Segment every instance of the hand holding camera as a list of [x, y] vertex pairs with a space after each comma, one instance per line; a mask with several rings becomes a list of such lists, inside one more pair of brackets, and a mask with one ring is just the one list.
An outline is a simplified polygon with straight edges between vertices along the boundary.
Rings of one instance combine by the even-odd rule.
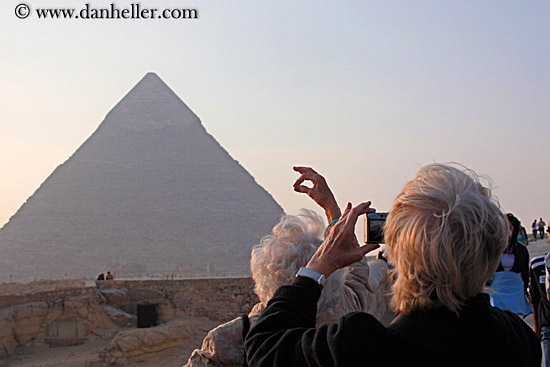
[[368, 213], [374, 213], [376, 209], [370, 208], [370, 202], [365, 202], [358, 205], [352, 208], [351, 203], [348, 204], [342, 216], [329, 231], [329, 234], [308, 263], [306, 267], [314, 270], [327, 277], [335, 271], [360, 260], [369, 252], [379, 247], [378, 243], [368, 243], [357, 247], [354, 233], [357, 220], [360, 215]]

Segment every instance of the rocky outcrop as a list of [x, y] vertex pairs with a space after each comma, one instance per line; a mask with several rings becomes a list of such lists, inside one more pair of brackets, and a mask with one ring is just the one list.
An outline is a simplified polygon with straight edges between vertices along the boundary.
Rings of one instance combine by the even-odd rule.
[[126, 305], [131, 303], [150, 304], [168, 304], [165, 293], [159, 290], [136, 288], [130, 290], [123, 288], [109, 288], [107, 289], [101, 289], [100, 292], [101, 296], [105, 298], [105, 302], [113, 306], [117, 306]]
[[[91, 337], [110, 341], [120, 332], [138, 326], [139, 307], [152, 309], [156, 312], [154, 325], [162, 324], [159, 330], [164, 330], [164, 324], [176, 319], [190, 318], [210, 320], [206, 327], [239, 314], [247, 313], [257, 300], [252, 290], [252, 281], [248, 278], [225, 278], [221, 279], [206, 279], [151, 281], [119, 281], [98, 283], [96, 287], [55, 290], [30, 294], [5, 295], [0, 297], [0, 358], [12, 355], [17, 347], [37, 343], [46, 343], [51, 346], [65, 346], [81, 344]], [[175, 330], [174, 340], [167, 338], [167, 345], [175, 345], [175, 340], [181, 339], [179, 330], [171, 327], [161, 333]], [[154, 343], [143, 350], [155, 351], [162, 348]], [[204, 335], [200, 335], [195, 339], [197, 344]], [[189, 333], [189, 338], [193, 338], [198, 334]], [[199, 325], [197, 331], [205, 329]], [[125, 349], [121, 347], [119, 356]]]
[[156, 327], [141, 329], [137, 329], [119, 332], [107, 346], [103, 357], [108, 364], [115, 365], [123, 365], [134, 362], [139, 362], [158, 357], [159, 355], [168, 350], [182, 345], [191, 341], [202, 339], [208, 330], [215, 326], [217, 323], [206, 318], [194, 317], [189, 318], [174, 320], [162, 325]]
[[[8, 307], [0, 310], [0, 356], [8, 356], [12, 354], [17, 346], [26, 345], [33, 341], [42, 341], [46, 340], [48, 344], [57, 346], [83, 343], [87, 334], [94, 334], [100, 337], [113, 336], [113, 332], [109, 330], [136, 326], [136, 315], [125, 311], [123, 306], [129, 305], [158, 303], [168, 304], [163, 292], [145, 289], [104, 289], [88, 294], [55, 298], [47, 301], [33, 302]], [[54, 326], [62, 322], [76, 322], [74, 336], [67, 332], [58, 334], [65, 329]]]
[[[12, 355], [19, 346], [45, 343], [53, 347], [73, 345], [80, 343], [102, 340], [109, 344], [91, 361], [88, 367], [99, 367], [120, 365], [153, 359], [157, 357], [170, 358], [170, 350], [184, 358], [200, 345], [207, 332], [219, 324], [248, 312], [258, 300], [253, 291], [253, 281], [249, 278], [220, 278], [155, 281], [117, 281], [80, 289], [44, 292], [32, 295], [24, 295], [19, 299], [33, 301], [21, 304], [7, 303], [11, 305], [0, 310], [0, 358]], [[369, 283], [373, 291], [369, 296], [370, 310], [378, 318], [382, 320], [387, 310], [387, 296], [388, 292], [387, 267], [385, 262], [378, 260], [369, 262], [370, 273]], [[158, 327], [137, 329], [139, 309], [156, 310]]]
[[[26, 345], [34, 341], [44, 341], [48, 335], [52, 333], [51, 326], [52, 322], [69, 321], [80, 321], [85, 329], [85, 334], [104, 328], [110, 328], [120, 326], [112, 316], [112, 312], [109, 307], [103, 304], [103, 298], [97, 293], [96, 295], [89, 295], [55, 299], [48, 302], [36, 302], [13, 306], [0, 310], [0, 356], [8, 356], [14, 353], [16, 346]], [[49, 335], [56, 338], [56, 335]]]

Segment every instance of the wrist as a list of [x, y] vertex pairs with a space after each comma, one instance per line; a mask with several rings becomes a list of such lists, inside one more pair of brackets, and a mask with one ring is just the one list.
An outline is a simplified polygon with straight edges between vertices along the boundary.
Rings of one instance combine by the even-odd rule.
[[318, 272], [315, 270], [309, 268], [303, 267], [301, 268], [300, 268], [296, 275], [296, 277], [303, 277], [311, 279], [317, 283], [321, 288], [321, 290], [324, 286], [326, 282], [326, 278], [323, 274]]
[[305, 268], [314, 270], [315, 271], [325, 276], [325, 278], [327, 278], [337, 269], [333, 269], [329, 266], [320, 261], [316, 261], [316, 260], [312, 258], [307, 264]]
[[336, 203], [335, 204], [325, 209], [325, 213], [329, 222], [330, 223], [340, 218], [341, 216], [341, 212], [339, 208]]

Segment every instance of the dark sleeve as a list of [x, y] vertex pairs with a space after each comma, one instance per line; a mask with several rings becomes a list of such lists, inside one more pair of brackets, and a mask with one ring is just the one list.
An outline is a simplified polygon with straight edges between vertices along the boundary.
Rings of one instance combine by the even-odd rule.
[[529, 292], [531, 297], [531, 301], [532, 303], [535, 307], [536, 310], [540, 301], [539, 282], [539, 276], [536, 271], [532, 268], [530, 268], [530, 275]]
[[360, 365], [366, 362], [381, 363], [394, 359], [395, 349], [406, 345], [393, 337], [393, 332], [387, 329], [372, 316], [366, 313], [353, 313], [341, 319], [339, 323], [324, 324], [315, 329], [316, 304], [321, 291], [315, 282], [307, 278], [297, 278], [292, 284], [279, 288], [245, 339], [245, 348], [248, 365], [258, 367], [291, 367], [306, 366], [315, 367], [354, 365]]
[[527, 248], [521, 244], [517, 244], [516, 247], [515, 256], [514, 271], [520, 273], [524, 283], [524, 290], [527, 295], [527, 291], [529, 283], [529, 254]]

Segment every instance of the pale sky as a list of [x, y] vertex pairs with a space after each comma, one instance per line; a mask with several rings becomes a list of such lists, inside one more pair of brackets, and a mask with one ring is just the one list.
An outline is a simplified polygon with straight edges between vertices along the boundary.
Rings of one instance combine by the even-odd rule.
[[[550, 1], [257, 1], [140, 1], [142, 8], [196, 8], [200, 19], [104, 20], [38, 20], [32, 9], [43, 7], [108, 7], [110, 1], [78, 0], [23, 0], [32, 10], [28, 19], [17, 19], [14, 8], [23, 1], [3, 0], [0, 5], [0, 124], [0, 226], [6, 222], [59, 164], [63, 163], [93, 133], [110, 109], [149, 71], [156, 72], [201, 119], [207, 131], [271, 193], [287, 213], [294, 214], [302, 207], [315, 208], [309, 200], [292, 191], [293, 165], [311, 165], [326, 176], [341, 206], [370, 199], [378, 210], [387, 211], [402, 186], [426, 163], [456, 161], [490, 177], [503, 209], [516, 214], [528, 230], [534, 218], [550, 219], [550, 173], [548, 159], [550, 128]], [[117, 8], [129, 7], [130, 1], [115, 1]]]

